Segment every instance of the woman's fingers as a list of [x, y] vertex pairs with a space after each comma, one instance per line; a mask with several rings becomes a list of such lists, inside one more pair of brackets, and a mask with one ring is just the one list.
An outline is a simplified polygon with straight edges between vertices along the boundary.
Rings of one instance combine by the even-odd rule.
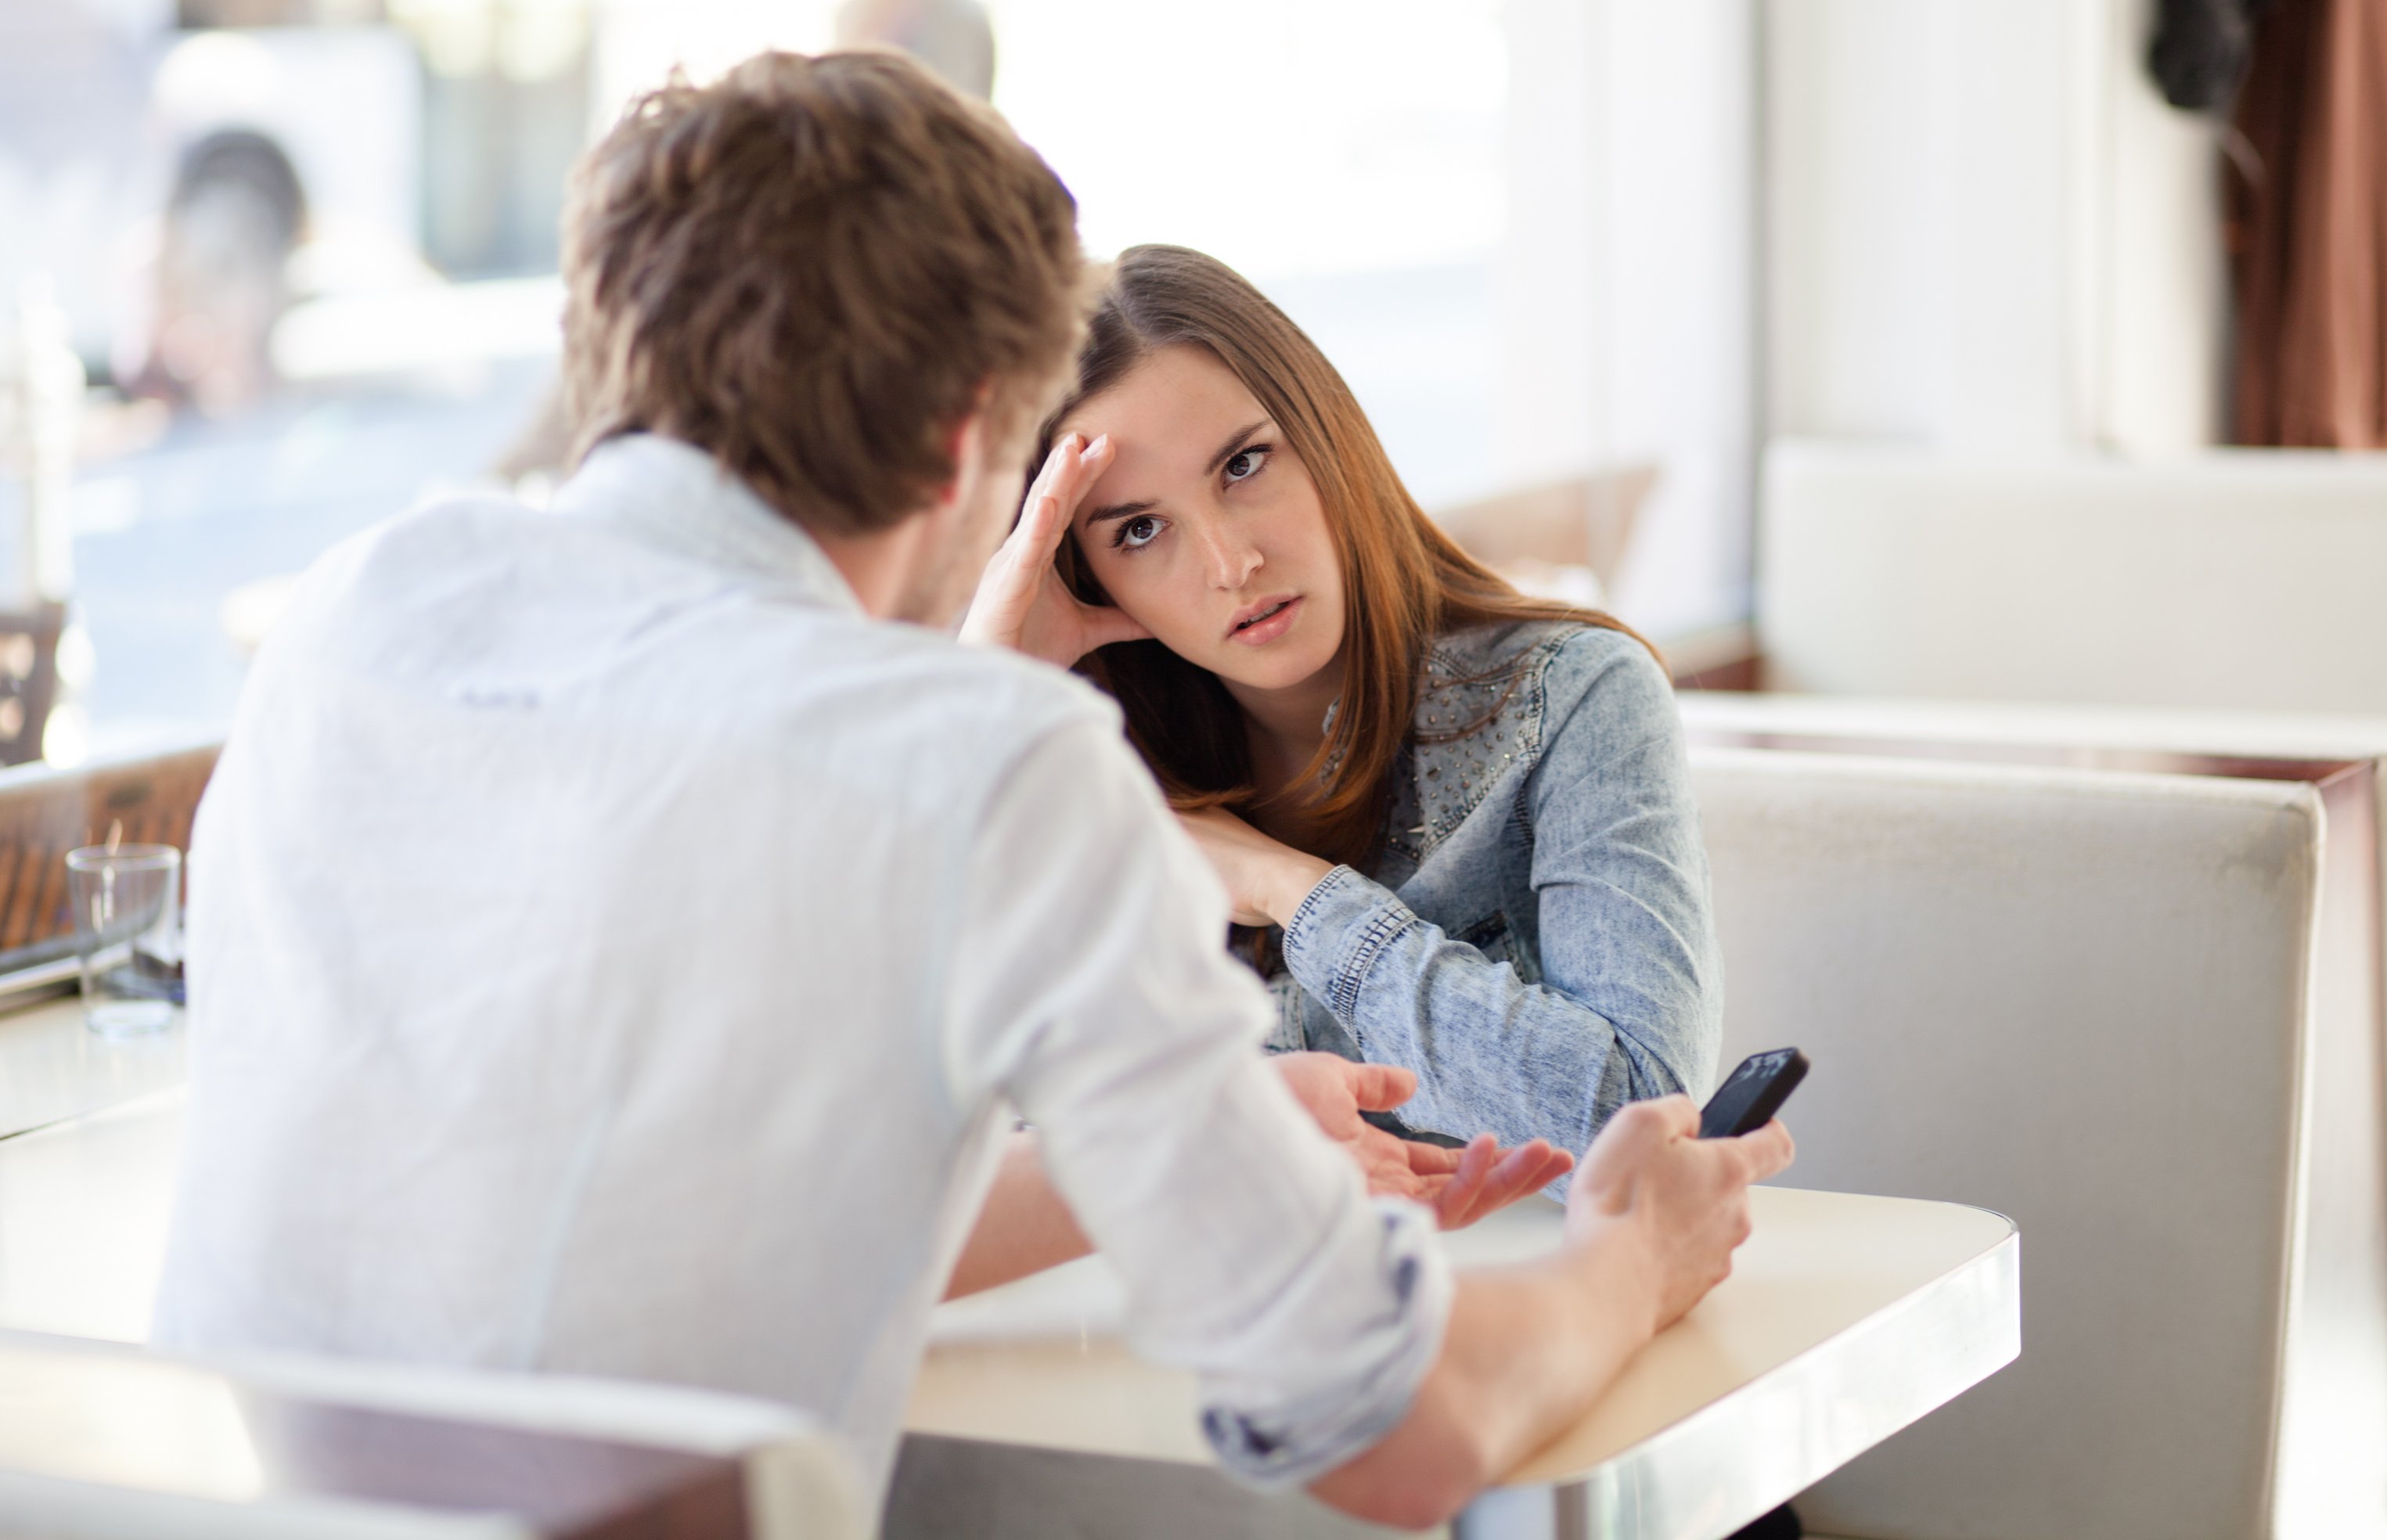
[[1349, 1083], [1358, 1106], [1364, 1111], [1389, 1112], [1408, 1101], [1416, 1092], [1416, 1075], [1405, 1067], [1370, 1062], [1354, 1062], [1349, 1074]]
[[1020, 520], [1005, 541], [1002, 554], [1016, 571], [1029, 566], [1040, 553], [1048, 554], [1057, 544], [1056, 525], [1061, 523], [1057, 499], [1049, 493], [1029, 498]]
[[1110, 462], [1114, 450], [1106, 435], [1089, 443], [1074, 433], [1056, 441], [1026, 494], [1018, 519], [988, 564], [957, 636], [966, 642], [1010, 648], [1069, 668], [1086, 653], [1110, 642], [1147, 638], [1150, 631], [1117, 609], [1083, 604], [1061, 582], [1055, 559], [1080, 500]]
[[1041, 499], [1054, 495], [1063, 473], [1074, 454], [1083, 447], [1082, 435], [1071, 434], [1063, 435], [1054, 443], [1023, 499], [1021, 523], [1025, 523]]
[[1149, 639], [1154, 634], [1122, 610], [1114, 607], [1085, 604], [1072, 598], [1078, 604], [1087, 650], [1117, 642]]
[[1458, 1171], [1462, 1156], [1462, 1151], [1420, 1141], [1399, 1140], [1403, 1154], [1412, 1173], [1421, 1178], [1446, 1177]]
[[1747, 1156], [1749, 1182], [1762, 1181], [1789, 1167], [1795, 1158], [1795, 1144], [1785, 1125], [1777, 1118], [1733, 1142]]
[[1020, 524], [1038, 524], [1040, 537], [1031, 549], [1048, 557], [1056, 548], [1086, 490], [1098, 479], [1112, 459], [1113, 447], [1106, 434], [1089, 442], [1075, 433], [1057, 441], [1029, 493], [1027, 508], [1042, 513], [1042, 500], [1050, 498], [1054, 507], [1043, 520], [1025, 513]]
[[1535, 1140], [1511, 1152], [1496, 1169], [1489, 1186], [1498, 1196], [1498, 1206], [1546, 1186], [1571, 1165], [1570, 1159], [1553, 1168], [1553, 1155], [1559, 1155], [1545, 1141]]
[[1408, 1154], [1412, 1170], [1420, 1179], [1423, 1195], [1434, 1209], [1438, 1227], [1446, 1230], [1464, 1228], [1548, 1186], [1574, 1168], [1572, 1155], [1538, 1139], [1504, 1152], [1493, 1134], [1484, 1133], [1460, 1151], [1413, 1143]]
[[1507, 1153], [1486, 1176], [1474, 1200], [1474, 1211], [1470, 1217], [1470, 1222], [1506, 1206], [1547, 1185], [1566, 1168], [1552, 1170], [1550, 1157], [1553, 1152], [1546, 1141], [1535, 1140]]
[[1445, 1229], [1460, 1228], [1473, 1220], [1482, 1189], [1497, 1163], [1498, 1148], [1495, 1136], [1484, 1132], [1471, 1141], [1461, 1155], [1459, 1168], [1435, 1198], [1438, 1225]]
[[1057, 489], [1055, 495], [1065, 502], [1067, 513], [1074, 514], [1078, 503], [1108, 466], [1114, 455], [1114, 445], [1106, 434], [1099, 435], [1090, 442], [1080, 441], [1080, 447], [1070, 457], [1066, 489]]
[[1057, 543], [1080, 498], [1110, 458], [1110, 446], [1106, 435], [1089, 445], [1081, 435], [1069, 434], [1055, 441], [1023, 498], [1020, 514], [1004, 546], [1006, 551], [1015, 555], [1033, 551], [1049, 555]]

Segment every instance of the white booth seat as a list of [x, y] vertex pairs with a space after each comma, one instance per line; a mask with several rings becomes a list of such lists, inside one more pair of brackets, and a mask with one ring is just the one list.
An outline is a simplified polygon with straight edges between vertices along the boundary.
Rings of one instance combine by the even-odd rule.
[[0, 1331], [0, 1533], [60, 1540], [862, 1540], [865, 1512], [844, 1452], [799, 1412], [753, 1399], [660, 1385], [273, 1356], [190, 1359], [87, 1339]]
[[2235, 449], [2141, 463], [2108, 456], [1992, 461], [1864, 442], [1778, 440], [1765, 455], [1760, 535], [1758, 619], [1770, 688], [1819, 693], [2387, 713], [2387, 455]]
[[1974, 1203], [2016, 1219], [2025, 1245], [2023, 1354], [2015, 1366], [1820, 1484], [1798, 1504], [1815, 1533], [1914, 1540], [2246, 1540], [2387, 1534], [2387, 1269], [2383, 1263], [2377, 761], [2209, 761], [1974, 735], [1898, 737], [1893, 722], [1834, 735], [1762, 698], [1686, 698], [1727, 970], [1727, 1056], [1796, 1043], [1815, 1065], [1787, 1113], [1801, 1149], [1791, 1184]]

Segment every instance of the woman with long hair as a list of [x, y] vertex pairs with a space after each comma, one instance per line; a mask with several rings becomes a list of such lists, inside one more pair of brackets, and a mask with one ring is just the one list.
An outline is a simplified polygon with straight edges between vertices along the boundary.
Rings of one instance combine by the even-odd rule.
[[1408, 493], [1346, 384], [1306, 335], [1231, 269], [1185, 248], [1149, 246], [1121, 256], [1094, 310], [1075, 387], [1047, 425], [1019, 525], [989, 567], [964, 633], [1074, 667], [1118, 701], [1130, 738], [1231, 892], [1243, 950], [1280, 1004], [1271, 1051], [1319, 1050], [1409, 1068], [1420, 1082], [1401, 1124], [1439, 1142], [1481, 1130], [1580, 1150], [1624, 1101], [1707, 1088], [1718, 1053], [1722, 987], [1705, 861], [1670, 683], [1651, 647], [1611, 616], [1523, 596], [1443, 536]]

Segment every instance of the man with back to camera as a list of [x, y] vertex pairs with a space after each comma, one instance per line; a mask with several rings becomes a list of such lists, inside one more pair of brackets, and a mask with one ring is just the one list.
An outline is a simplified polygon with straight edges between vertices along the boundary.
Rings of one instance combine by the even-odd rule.
[[[1745, 1187], [1789, 1160], [1783, 1130], [1703, 1142], [1683, 1098], [1627, 1108], [1575, 1176], [1562, 1251], [1522, 1267], [1454, 1274], [1419, 1204], [1375, 1199], [1257, 1051], [1269, 1007], [1255, 978], [1223, 951], [1226, 895], [1166, 812], [1105, 700], [1063, 671], [942, 636], [1010, 522], [1032, 432], [1075, 353], [1081, 261], [1068, 194], [1000, 121], [890, 55], [762, 56], [704, 90], [676, 84], [643, 101], [580, 166], [567, 219], [567, 381], [593, 448], [549, 513], [484, 497], [436, 504], [348, 541], [320, 562], [259, 657], [202, 812], [192, 860], [193, 1085], [158, 1339], [674, 1381], [765, 1395], [815, 1410], [852, 1443], [873, 1495], [882, 1493], [933, 1300], [1076, 1254], [1080, 1224], [1124, 1277], [1134, 1345], [1200, 1376], [1206, 1431], [1228, 1471], [1393, 1523], [1435, 1522], [1578, 1413], [1638, 1345], [1720, 1280], [1747, 1228]], [[1004, 1154], [1009, 1107], [1038, 1127], [1042, 1156]]]

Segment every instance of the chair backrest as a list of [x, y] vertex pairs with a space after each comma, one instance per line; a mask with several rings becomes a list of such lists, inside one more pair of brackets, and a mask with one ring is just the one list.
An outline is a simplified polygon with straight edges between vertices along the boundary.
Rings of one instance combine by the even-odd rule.
[[1603, 588], [1613, 587], [1641, 508], [1659, 477], [1656, 464], [1634, 463], [1433, 511], [1434, 522], [1473, 556], [1499, 569], [1579, 566], [1590, 568]]
[[0, 771], [0, 977], [71, 953], [73, 923], [68, 910], [64, 856], [77, 845], [107, 841], [112, 834], [127, 842], [158, 842], [187, 849], [195, 810], [215, 765], [221, 744], [204, 741], [64, 770], [35, 763]]
[[[2327, 783], [1699, 747], [1693, 762], [1711, 858], [1728, 981], [1726, 1057], [1796, 1043], [1815, 1064], [1788, 1114], [1801, 1148], [1792, 1184], [1975, 1203], [2014, 1217], [2024, 1239], [2024, 1350], [2019, 1363], [1825, 1483], [1800, 1505], [1814, 1531], [1918, 1540], [2216, 1540], [2377, 1531], [2387, 1492], [2360, 1457], [2325, 1469], [2330, 1416], [2365, 1436], [2382, 1420], [2380, 1274], [2378, 937], [2376, 841], [2371, 766], [2344, 766]], [[2346, 812], [2338, 884], [2324, 861], [2333, 796]]]
[[2020, 461], [1967, 460], [1893, 448], [1791, 441], [1767, 451], [1760, 536], [1759, 624], [1770, 688], [1818, 693], [2387, 713], [2387, 456], [2242, 449], [2146, 463], [2091, 456]]
[[97, 1540], [260, 1537], [264, 1540], [545, 1540], [551, 1536], [669, 1535], [677, 1540], [860, 1540], [865, 1514], [844, 1452], [801, 1414], [768, 1403], [677, 1387], [275, 1356], [214, 1360], [184, 1359], [77, 1339], [0, 1332], [0, 1511], [11, 1532]]

